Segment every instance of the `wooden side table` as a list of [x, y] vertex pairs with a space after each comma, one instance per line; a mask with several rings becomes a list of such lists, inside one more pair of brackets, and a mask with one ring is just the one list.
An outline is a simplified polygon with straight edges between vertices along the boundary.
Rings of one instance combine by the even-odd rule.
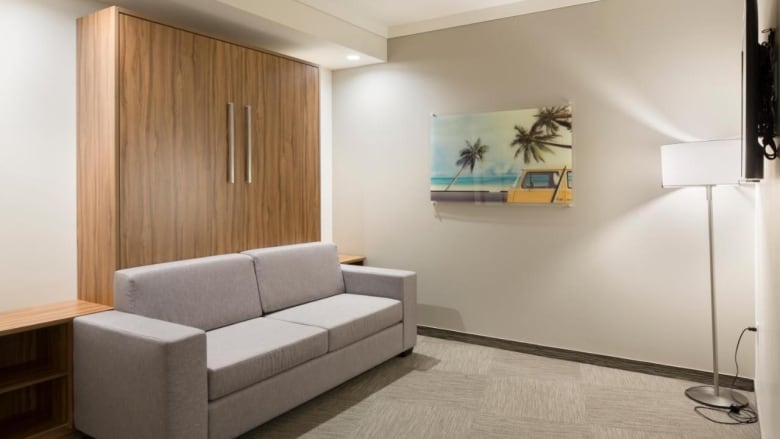
[[339, 254], [339, 261], [341, 264], [358, 265], [364, 265], [365, 256], [355, 255], [343, 254]]
[[7, 438], [45, 437], [50, 438], [69, 437], [73, 434], [72, 406], [72, 319], [79, 316], [112, 309], [111, 307], [79, 300], [64, 302], [0, 313], [0, 436]]

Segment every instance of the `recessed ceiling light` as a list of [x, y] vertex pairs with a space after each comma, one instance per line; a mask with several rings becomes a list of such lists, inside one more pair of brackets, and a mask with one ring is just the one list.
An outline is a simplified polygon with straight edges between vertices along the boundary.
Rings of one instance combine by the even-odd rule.
[[362, 58], [358, 55], [356, 54], [350, 54], [346, 56], [346, 59], [350, 61], [358, 61]]

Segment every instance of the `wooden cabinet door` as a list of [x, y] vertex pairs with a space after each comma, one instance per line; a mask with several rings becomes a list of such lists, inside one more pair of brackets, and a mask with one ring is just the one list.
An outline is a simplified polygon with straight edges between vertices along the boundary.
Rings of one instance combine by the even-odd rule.
[[235, 102], [233, 82], [235, 71], [242, 68], [241, 55], [234, 46], [173, 28], [133, 17], [120, 15], [119, 71], [119, 218], [120, 268], [235, 251], [243, 247], [235, 220], [235, 213], [243, 208], [235, 188], [228, 180], [229, 163], [228, 148], [228, 102]]
[[277, 146], [280, 198], [279, 214], [282, 219], [280, 233], [282, 244], [316, 241], [320, 239], [320, 175], [319, 150], [319, 70], [315, 67], [285, 59], [279, 59], [280, 106], [279, 117], [280, 129], [279, 142]]
[[245, 98], [252, 111], [251, 135], [252, 143], [252, 183], [245, 184], [248, 216], [247, 243], [249, 249], [320, 240], [319, 137], [319, 88], [317, 68], [272, 55], [247, 50]]
[[281, 196], [281, 182], [279, 166], [280, 122], [280, 76], [279, 57], [247, 49], [246, 60], [246, 80], [244, 94], [245, 112], [249, 107], [251, 123], [247, 127], [251, 141], [247, 146], [247, 155], [251, 155], [247, 172], [251, 172], [251, 182], [244, 181], [247, 211], [247, 249], [281, 245], [283, 241], [281, 234], [282, 216], [280, 216]]
[[217, 150], [215, 158], [207, 158], [206, 161], [213, 160], [211, 164], [216, 177], [213, 182], [215, 190], [214, 203], [209, 215], [214, 224], [210, 254], [219, 254], [240, 252], [247, 249], [246, 235], [247, 221], [245, 192], [243, 186], [246, 155], [244, 154], [246, 138], [243, 104], [244, 98], [244, 73], [247, 49], [228, 43], [212, 40], [214, 49], [210, 62], [214, 69], [207, 92], [210, 96], [210, 135], [207, 140]]

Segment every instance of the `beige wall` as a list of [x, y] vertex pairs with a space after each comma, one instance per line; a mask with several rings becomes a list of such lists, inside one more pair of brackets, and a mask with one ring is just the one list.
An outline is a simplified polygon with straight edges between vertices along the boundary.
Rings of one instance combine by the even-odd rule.
[[[766, 438], [780, 437], [780, 397], [780, 332], [780, 262], [780, 231], [777, 226], [780, 222], [780, 163], [776, 160], [765, 162], [766, 177], [759, 187], [757, 193], [757, 252], [756, 319], [758, 328], [757, 341], [756, 390], [762, 434]], [[760, 28], [775, 27], [780, 23], [780, 11], [775, 0], [761, 0], [759, 4], [760, 16]]]
[[759, 186], [757, 199], [758, 211], [757, 240], [757, 298], [756, 317], [758, 330], [757, 341], [756, 392], [763, 437], [770, 438], [780, 436], [780, 419], [777, 415], [780, 411], [780, 335], [780, 274], [777, 269], [780, 265], [780, 231], [777, 226], [780, 222], [780, 164], [775, 161], [766, 163], [766, 180]]
[[321, 185], [321, 241], [332, 242], [333, 240], [332, 232], [333, 228], [333, 209], [332, 196], [333, 192], [332, 183], [333, 164], [332, 147], [332, 72], [328, 69], [320, 67], [320, 163]]
[[106, 5], [90, 0], [0, 0], [0, 53], [4, 54], [0, 73], [0, 198], [0, 311], [76, 298], [76, 200], [75, 129], [76, 85], [75, 70], [76, 18]]
[[[737, 137], [740, 132], [740, 65], [742, 4], [731, 0], [610, 0], [569, 8], [390, 40], [390, 63], [334, 72], [334, 239], [342, 251], [366, 254], [370, 264], [412, 269], [419, 273], [419, 303], [421, 324], [558, 347], [711, 371], [706, 202], [703, 189], [664, 190], [660, 186], [660, 145], [677, 141]], [[435, 206], [429, 202], [429, 115], [527, 108], [568, 102], [574, 103], [575, 206], [570, 208], [526, 207], [441, 203]], [[733, 373], [733, 349], [740, 329], [754, 323], [754, 188], [747, 187], [715, 189], [716, 243], [722, 371]], [[753, 376], [753, 347], [747, 342], [740, 351], [741, 373]]]

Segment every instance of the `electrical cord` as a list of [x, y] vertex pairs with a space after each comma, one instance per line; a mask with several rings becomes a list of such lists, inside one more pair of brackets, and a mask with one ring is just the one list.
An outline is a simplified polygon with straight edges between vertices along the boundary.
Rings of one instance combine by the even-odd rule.
[[[723, 409], [704, 406], [695, 406], [694, 411], [709, 421], [717, 424], [730, 425], [752, 424], [758, 422], [758, 417], [755, 411], [748, 407], [739, 408], [733, 407], [730, 409]], [[722, 414], [727, 414], [728, 418], [733, 419], [733, 421], [721, 421], [708, 416], [702, 411], [706, 410]]]
[[[695, 412], [704, 418], [714, 423], [728, 425], [750, 424], [758, 422], [758, 416], [756, 411], [748, 406], [742, 407], [735, 402], [730, 408], [726, 409], [703, 406], [697, 406], [693, 408]], [[745, 332], [749, 331], [754, 332], [758, 331], [756, 327], [746, 327], [741, 332], [736, 345], [734, 356], [734, 360], [736, 367], [736, 373], [732, 381], [732, 388], [734, 388], [739, 377], [739, 372], [738, 353], [740, 344]], [[726, 414], [732, 421], [723, 421], [712, 418], [704, 413], [705, 410], [721, 414]]]

